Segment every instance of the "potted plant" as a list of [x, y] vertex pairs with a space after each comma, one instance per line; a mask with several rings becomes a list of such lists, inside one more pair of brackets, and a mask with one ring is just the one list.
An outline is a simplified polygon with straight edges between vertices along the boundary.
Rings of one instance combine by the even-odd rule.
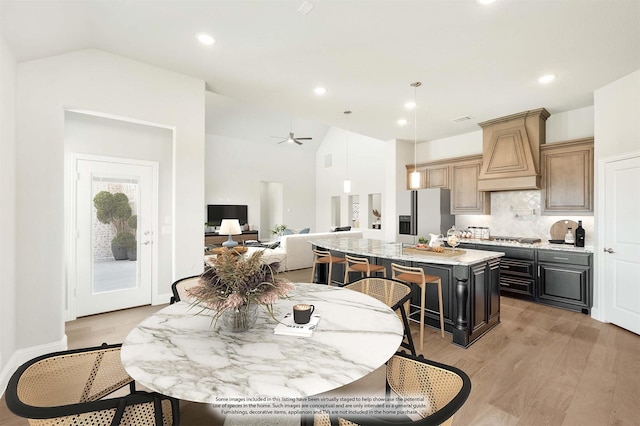
[[127, 221], [132, 216], [132, 212], [128, 198], [125, 194], [120, 192], [116, 193], [112, 193], [107, 191], [101, 191], [95, 195], [93, 200], [96, 211], [96, 217], [102, 223], [112, 225], [116, 235], [112, 240], [111, 244], [113, 257], [117, 260], [122, 260], [127, 259], [126, 248], [119, 244], [120, 239], [119, 235], [123, 233], [129, 233]]
[[271, 229], [271, 233], [277, 236], [277, 240], [279, 241], [281, 236], [282, 236], [284, 231], [287, 229], [287, 225], [283, 224], [277, 224]]
[[[112, 242], [112, 249], [115, 258], [116, 251], [118, 252], [118, 256], [115, 260], [123, 260], [129, 258], [128, 253], [136, 248], [136, 240], [134, 235], [127, 231], [118, 233], [113, 239]], [[133, 259], [129, 260], [135, 260], [135, 254]]]
[[257, 316], [257, 306], [263, 306], [273, 319], [275, 319], [272, 306], [278, 299], [286, 297], [288, 293], [294, 289], [293, 284], [277, 275], [278, 263], [267, 263], [262, 260], [263, 251], [257, 251], [248, 256], [239, 256], [230, 249], [217, 256], [211, 267], [207, 268], [199, 278], [198, 285], [191, 287], [187, 291], [202, 308], [213, 311], [212, 325], [221, 317], [224, 326], [234, 332], [246, 331], [255, 323]]
[[137, 215], [132, 215], [127, 221], [127, 222], [131, 235], [133, 235], [133, 244], [128, 243], [127, 248], [127, 255], [128, 259], [133, 261], [137, 259], [137, 243], [136, 239], [137, 221]]

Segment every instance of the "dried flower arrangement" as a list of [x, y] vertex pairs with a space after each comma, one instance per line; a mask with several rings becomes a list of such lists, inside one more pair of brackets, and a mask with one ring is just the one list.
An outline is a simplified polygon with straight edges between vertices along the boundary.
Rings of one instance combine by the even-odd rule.
[[230, 250], [221, 253], [207, 270], [200, 277], [199, 284], [188, 289], [188, 293], [198, 301], [200, 305], [215, 311], [213, 319], [215, 321], [228, 309], [238, 310], [241, 306], [255, 304], [264, 306], [273, 317], [272, 305], [295, 287], [287, 279], [277, 277], [278, 262], [267, 264], [262, 261], [263, 251], [257, 251], [248, 256], [240, 256]]

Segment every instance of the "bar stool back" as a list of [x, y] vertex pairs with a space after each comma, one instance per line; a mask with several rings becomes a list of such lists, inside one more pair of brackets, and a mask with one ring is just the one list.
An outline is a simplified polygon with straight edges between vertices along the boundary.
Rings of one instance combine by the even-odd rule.
[[332, 265], [335, 263], [344, 263], [345, 259], [341, 257], [333, 256], [329, 250], [313, 249], [314, 257], [311, 274], [311, 282], [314, 282], [314, 278], [316, 270], [316, 265], [328, 264], [327, 285], [331, 285], [332, 277]]
[[423, 269], [419, 267], [410, 267], [403, 265], [391, 263], [392, 274], [392, 278], [397, 280], [415, 284], [420, 286], [421, 292], [420, 319], [420, 340], [419, 344], [421, 352], [423, 349], [424, 335], [426, 292], [426, 285], [430, 283], [437, 284], [438, 297], [439, 301], [439, 309], [441, 336], [444, 337], [444, 326], [443, 311], [442, 290], [441, 279], [437, 276], [425, 274]]
[[359, 272], [362, 279], [366, 273], [366, 277], [370, 277], [372, 272], [378, 272], [382, 273], [385, 278], [387, 277], [386, 272], [386, 268], [384, 265], [380, 265], [370, 264], [368, 258], [364, 257], [357, 257], [349, 255], [345, 255], [345, 270], [344, 283], [345, 285], [349, 283], [349, 272]]

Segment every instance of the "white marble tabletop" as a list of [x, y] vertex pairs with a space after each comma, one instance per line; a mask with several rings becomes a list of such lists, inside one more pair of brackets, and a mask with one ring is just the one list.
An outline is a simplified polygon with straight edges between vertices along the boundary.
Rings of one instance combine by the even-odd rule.
[[296, 337], [276, 335], [272, 332], [276, 324], [266, 311], [261, 310], [256, 324], [250, 331], [238, 333], [222, 330], [220, 324], [213, 325], [210, 312], [198, 313], [199, 309], [182, 301], [168, 306], [143, 321], [129, 333], [122, 345], [121, 358], [126, 371], [143, 386], [163, 394], [190, 401], [206, 403], [218, 403], [225, 398], [266, 397], [306, 397], [335, 389], [363, 377], [385, 363], [398, 349], [403, 336], [403, 326], [396, 313], [375, 298], [347, 289], [315, 284], [298, 283], [289, 298], [281, 300], [273, 306], [277, 318], [282, 318], [297, 303], [309, 303], [315, 305], [315, 313], [322, 317], [312, 337]]
[[373, 239], [363, 239], [331, 238], [327, 239], [318, 239], [310, 242], [313, 244], [326, 249], [366, 256], [426, 263], [450, 265], [471, 265], [504, 256], [504, 253], [489, 251], [466, 249], [458, 249], [460, 255], [448, 256], [433, 254], [425, 251], [424, 253], [412, 253], [402, 250], [412, 245]]

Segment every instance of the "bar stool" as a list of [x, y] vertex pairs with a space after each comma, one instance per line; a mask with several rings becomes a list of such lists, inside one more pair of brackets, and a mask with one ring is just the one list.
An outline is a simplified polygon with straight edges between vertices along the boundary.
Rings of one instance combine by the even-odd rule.
[[392, 274], [392, 279], [396, 279], [402, 281], [419, 285], [421, 289], [420, 324], [420, 350], [423, 350], [424, 327], [425, 319], [426, 284], [431, 283], [437, 284], [438, 288], [439, 309], [440, 319], [441, 336], [444, 337], [444, 323], [443, 312], [442, 289], [441, 281], [440, 277], [432, 275], [426, 275], [421, 267], [410, 267], [394, 263], [391, 264]]
[[332, 265], [335, 263], [344, 263], [345, 259], [341, 257], [333, 256], [329, 250], [313, 249], [314, 257], [311, 274], [311, 282], [314, 282], [314, 278], [316, 270], [316, 266], [319, 264], [328, 264], [327, 285], [331, 285], [332, 271]]
[[365, 273], [367, 277], [370, 277], [372, 272], [381, 272], [386, 279], [386, 268], [384, 265], [380, 265], [370, 264], [368, 258], [364, 257], [356, 257], [348, 255], [345, 255], [345, 268], [344, 285], [348, 284], [349, 280], [348, 281], [350, 271], [360, 272], [362, 279]]

